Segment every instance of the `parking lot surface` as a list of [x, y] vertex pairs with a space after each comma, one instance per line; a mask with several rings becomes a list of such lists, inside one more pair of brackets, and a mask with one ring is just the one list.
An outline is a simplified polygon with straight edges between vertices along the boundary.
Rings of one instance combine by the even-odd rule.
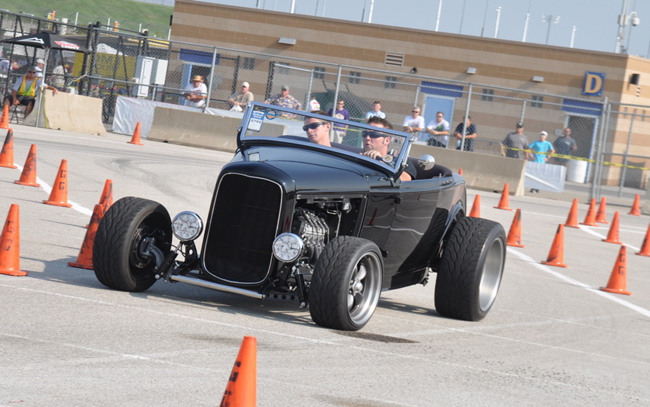
[[[540, 264], [548, 257], [558, 226], [566, 221], [571, 203], [537, 196], [509, 197], [510, 208], [522, 210], [521, 232], [523, 248], [509, 247], [501, 290], [489, 315], [480, 323], [446, 319], [437, 315], [433, 300], [435, 277], [430, 284], [385, 292], [371, 321], [360, 332], [341, 332], [321, 328], [295, 303], [247, 298], [188, 285], [159, 282], [142, 294], [108, 290], [97, 281], [92, 270], [68, 267], [78, 256], [91, 214], [107, 179], [112, 180], [114, 199], [135, 195], [165, 204], [171, 215], [191, 209], [206, 219], [217, 174], [232, 154], [143, 140], [142, 147], [127, 143], [131, 137], [111, 133], [106, 137], [14, 126], [14, 157], [19, 169], [0, 168], [0, 220], [4, 222], [12, 203], [20, 207], [20, 268], [30, 274], [24, 277], [0, 275], [0, 406], [179, 406], [215, 406], [220, 401], [244, 335], [257, 337], [257, 401], [259, 406], [449, 406], [560, 405], [577, 406], [650, 406], [650, 257], [638, 255], [650, 221], [650, 217], [629, 215], [630, 206], [608, 206], [607, 223], [594, 227], [564, 228], [564, 268]], [[627, 248], [625, 284], [632, 295], [610, 294], [598, 289], [607, 285], [617, 262], [621, 245], [604, 242], [615, 211], [620, 214], [620, 239]], [[501, 194], [468, 190], [468, 207], [481, 194], [481, 216], [502, 223], [508, 232], [515, 212], [495, 208]], [[45, 204], [62, 160], [67, 159], [69, 208]], [[16, 185], [31, 146], [37, 145], [37, 174], [40, 187]], [[579, 202], [579, 221], [585, 219], [586, 202]]]

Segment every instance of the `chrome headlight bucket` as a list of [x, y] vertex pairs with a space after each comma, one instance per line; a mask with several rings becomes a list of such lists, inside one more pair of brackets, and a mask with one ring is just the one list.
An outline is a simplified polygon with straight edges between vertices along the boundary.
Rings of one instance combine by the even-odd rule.
[[181, 241], [192, 241], [199, 237], [203, 229], [203, 223], [198, 214], [190, 211], [184, 211], [175, 216], [172, 222], [172, 230], [174, 235]]
[[298, 235], [291, 233], [283, 233], [275, 238], [272, 248], [274, 256], [279, 260], [286, 263], [290, 263], [295, 261], [303, 254], [305, 247], [303, 240]]

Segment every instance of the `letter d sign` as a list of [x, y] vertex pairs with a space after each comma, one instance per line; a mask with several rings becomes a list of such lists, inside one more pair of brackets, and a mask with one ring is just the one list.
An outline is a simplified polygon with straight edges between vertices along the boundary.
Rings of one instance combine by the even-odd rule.
[[605, 74], [596, 72], [585, 72], [582, 95], [591, 96], [601, 96], [603, 91], [604, 85]]

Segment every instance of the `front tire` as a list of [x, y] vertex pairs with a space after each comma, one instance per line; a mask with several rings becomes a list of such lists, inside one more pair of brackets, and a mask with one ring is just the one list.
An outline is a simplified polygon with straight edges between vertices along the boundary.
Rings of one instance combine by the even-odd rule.
[[155, 260], [153, 256], [142, 254], [142, 243], [144, 238], [150, 237], [154, 239], [154, 244], [165, 256], [170, 252], [172, 238], [171, 221], [168, 211], [159, 203], [149, 200], [133, 197], [126, 197], [115, 202], [104, 215], [98, 227], [93, 246], [93, 264], [95, 275], [102, 284], [113, 289], [131, 292], [140, 292], [146, 290], [156, 282], [155, 275]]
[[383, 272], [383, 263], [379, 248], [374, 243], [364, 239], [347, 236], [339, 236], [328, 243], [316, 262], [309, 290], [309, 306], [311, 317], [316, 324], [328, 328], [351, 331], [359, 330], [370, 320], [380, 298]]
[[438, 271], [435, 290], [435, 306], [438, 313], [443, 316], [456, 319], [471, 321], [477, 321], [483, 319], [491, 308], [497, 295], [502, 278], [505, 263], [506, 243], [506, 237], [504, 227], [498, 223], [481, 218], [463, 217], [454, 226], [445, 247]]

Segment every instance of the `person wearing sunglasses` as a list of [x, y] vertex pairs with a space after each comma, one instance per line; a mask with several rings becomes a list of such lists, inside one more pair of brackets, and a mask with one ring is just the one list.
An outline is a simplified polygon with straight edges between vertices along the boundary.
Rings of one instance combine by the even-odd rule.
[[426, 133], [431, 135], [427, 142], [428, 145], [439, 147], [446, 148], [448, 143], [448, 137], [450, 129], [450, 125], [444, 118], [444, 113], [440, 111], [437, 111], [435, 120], [431, 120], [426, 129]]
[[[362, 132], [362, 142], [364, 150], [363, 155], [380, 160], [388, 155], [388, 147], [391, 141], [391, 137], [384, 133], [377, 131], [366, 130]], [[373, 116], [368, 119], [368, 123], [372, 126], [380, 128], [393, 129], [393, 127], [391, 123], [385, 119], [377, 116]], [[409, 181], [415, 178], [415, 169], [410, 165], [408, 165], [401, 174], [399, 178], [403, 181]]]
[[[303, 128], [303, 131], [305, 131], [310, 142], [329, 147], [331, 147], [330, 135], [331, 123], [317, 118], [309, 117], [305, 117]], [[311, 113], [319, 114], [325, 116], [326, 112], [319, 110], [311, 111]]]
[[34, 66], [30, 66], [27, 71], [25, 76], [16, 80], [11, 91], [11, 94], [6, 97], [4, 101], [4, 105], [19, 105], [21, 104], [26, 106], [25, 113], [25, 117], [29, 115], [33, 109], [36, 98], [40, 92], [41, 88], [52, 90], [54, 94], [58, 94], [58, 90], [56, 88], [44, 84], [42, 78], [37, 78], [37, 68]]

